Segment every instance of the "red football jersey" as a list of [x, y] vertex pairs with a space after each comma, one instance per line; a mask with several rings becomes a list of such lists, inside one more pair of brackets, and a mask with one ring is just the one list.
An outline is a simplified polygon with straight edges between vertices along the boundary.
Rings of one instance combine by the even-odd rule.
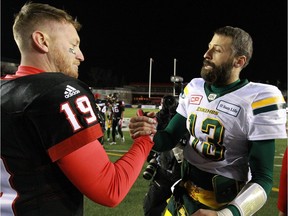
[[3, 196], [2, 199], [9, 196], [15, 212], [19, 215], [60, 215], [81, 215], [83, 203], [83, 196], [61, 171], [56, 163], [52, 163], [78, 149], [100, 136], [101, 132], [95, 113], [97, 112], [95, 103], [89, 101], [94, 101], [94, 97], [88, 86], [79, 80], [66, 76], [61, 73], [52, 73], [47, 72], [43, 73], [20, 77], [16, 79], [1, 79], [1, 119], [2, 123], [1, 132], [1, 166], [2, 184], [1, 191]]

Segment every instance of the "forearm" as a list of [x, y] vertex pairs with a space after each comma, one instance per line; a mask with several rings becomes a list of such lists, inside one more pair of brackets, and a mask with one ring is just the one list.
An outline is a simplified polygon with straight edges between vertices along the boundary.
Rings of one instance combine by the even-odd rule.
[[251, 182], [253, 182], [257, 183], [262, 186], [268, 196], [270, 193], [272, 189], [273, 183], [273, 176], [274, 160], [275, 144], [275, 140], [267, 140], [263, 141], [256, 141], [252, 142], [252, 146], [251, 146], [249, 163], [250, 165], [252, 176]]
[[[257, 212], [265, 203], [269, 194], [271, 191], [273, 183], [273, 172], [274, 162], [275, 140], [266, 140], [264, 141], [255, 141], [251, 143], [250, 156], [249, 163], [251, 170], [252, 177], [251, 181], [247, 184], [233, 201], [229, 204], [227, 208], [231, 211], [231, 215], [236, 216], [244, 215], [239, 212], [253, 213]], [[249, 202], [254, 203], [253, 208], [248, 204]], [[248, 205], [249, 209], [246, 207]], [[217, 215], [221, 215], [221, 213]]]
[[147, 135], [134, 140], [134, 142], [129, 151], [114, 163], [110, 161], [106, 153], [101, 144], [91, 143], [86, 145], [74, 152], [61, 159], [58, 163], [60, 167], [65, 174], [78, 189], [86, 196], [93, 201], [105, 206], [113, 207], [119, 204], [127, 194], [138, 177], [149, 153], [152, 149], [153, 143]]
[[153, 141], [154, 139], [155, 146], [154, 144], [153, 150], [161, 152], [164, 151], [171, 150], [178, 142], [187, 132], [186, 125], [186, 118], [177, 113], [170, 121], [166, 128], [163, 130], [158, 131], [155, 135]]

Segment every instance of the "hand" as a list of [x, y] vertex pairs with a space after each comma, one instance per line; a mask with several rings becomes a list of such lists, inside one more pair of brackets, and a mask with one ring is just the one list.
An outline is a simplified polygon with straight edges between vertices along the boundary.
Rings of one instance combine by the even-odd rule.
[[[150, 118], [155, 116], [155, 113], [153, 112], [150, 113], [148, 113], [147, 116], [139, 116], [133, 117], [130, 119], [129, 128], [130, 136], [134, 139], [143, 135], [152, 135], [152, 137], [158, 131], [156, 130], [157, 122], [154, 118]], [[144, 113], [140, 111], [136, 111], [138, 115], [142, 115]], [[151, 117], [148, 117], [149, 116]]]
[[145, 112], [141, 109], [138, 109], [136, 113], [137, 116], [147, 116], [151, 118], [156, 118], [156, 113], [154, 112]]
[[200, 209], [198, 210], [194, 213], [190, 216], [216, 216], [218, 215], [216, 211], [204, 209]]
[[118, 124], [121, 128], [122, 126], [122, 124], [123, 120], [121, 118], [118, 122]]

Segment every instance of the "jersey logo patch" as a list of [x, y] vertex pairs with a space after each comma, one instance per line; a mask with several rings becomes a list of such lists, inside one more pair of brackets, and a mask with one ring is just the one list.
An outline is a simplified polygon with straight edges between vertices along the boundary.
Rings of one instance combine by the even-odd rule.
[[203, 97], [202, 95], [191, 95], [189, 102], [189, 104], [199, 105], [200, 104]]
[[71, 97], [80, 93], [80, 90], [78, 90], [73, 87], [69, 85], [67, 85], [65, 90], [64, 92], [64, 96], [66, 99]]
[[217, 94], [211, 93], [210, 95], [209, 93], [208, 99], [211, 101], [215, 100], [217, 96]]
[[241, 107], [234, 104], [229, 103], [221, 100], [217, 106], [216, 109], [227, 114], [231, 115], [235, 117], [238, 116], [239, 113], [241, 109]]

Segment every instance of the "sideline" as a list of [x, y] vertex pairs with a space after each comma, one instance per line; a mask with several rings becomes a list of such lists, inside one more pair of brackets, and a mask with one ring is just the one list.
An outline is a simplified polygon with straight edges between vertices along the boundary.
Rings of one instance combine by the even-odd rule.
[[123, 118], [122, 127], [122, 131], [128, 131], [129, 130], [128, 125], [130, 121], [130, 118]]

